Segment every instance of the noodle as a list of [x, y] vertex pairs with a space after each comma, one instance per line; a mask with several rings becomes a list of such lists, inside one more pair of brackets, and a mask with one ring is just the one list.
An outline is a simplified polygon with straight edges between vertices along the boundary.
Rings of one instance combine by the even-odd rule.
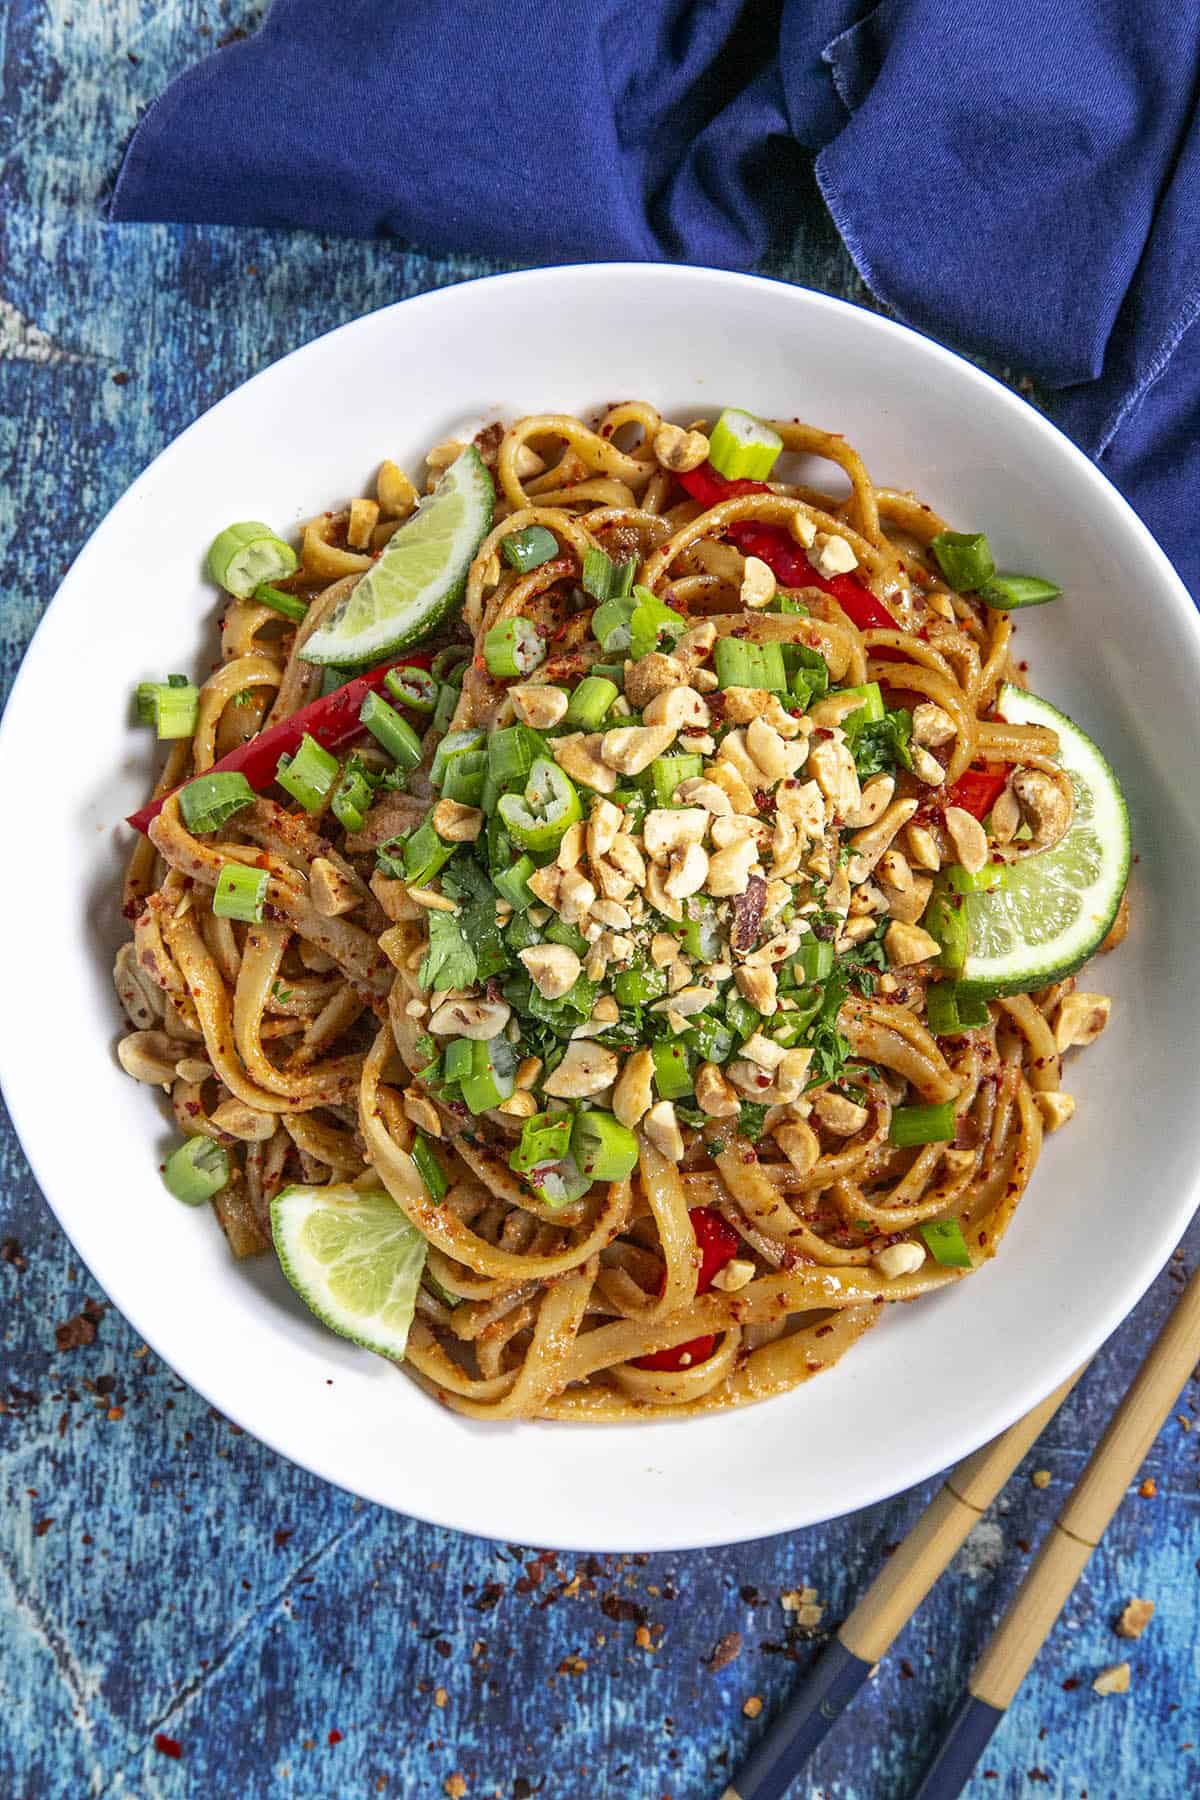
[[[440, 798], [429, 776], [441, 733], [422, 721], [421, 762], [400, 792], [376, 746], [359, 749], [373, 803], [350, 830], [322, 803], [308, 813], [264, 792], [213, 834], [190, 830], [175, 788], [315, 701], [321, 676], [302, 653], [401, 524], [407, 500], [325, 513], [304, 526], [298, 571], [281, 586], [308, 603], [301, 623], [251, 599], [228, 604], [220, 663], [201, 685], [192, 740], [173, 745], [154, 795], [166, 801], [131, 856], [122, 902], [131, 931], [114, 973], [131, 1029], [120, 1048], [128, 1072], [168, 1087], [179, 1131], [223, 1146], [231, 1174], [212, 1204], [238, 1257], [270, 1248], [271, 1201], [290, 1183], [384, 1189], [427, 1248], [404, 1365], [419, 1385], [468, 1418], [600, 1422], [703, 1413], [779, 1395], [833, 1365], [885, 1310], [962, 1280], [997, 1247], [1036, 1165], [1043, 1132], [1071, 1116], [1061, 1085], [1066, 1015], [1082, 1001], [1073, 978], [988, 1003], [985, 1021], [939, 1037], [927, 1011], [940, 946], [923, 928], [941, 871], [961, 857], [1020, 862], [1063, 836], [1075, 801], [1054, 731], [993, 716], [1000, 683], [1015, 682], [1008, 618], [947, 587], [929, 548], [944, 522], [909, 494], [877, 485], [842, 437], [796, 422], [775, 423], [786, 453], [831, 462], [850, 486], [845, 499], [786, 481], [696, 486], [690, 440], [646, 402], [627, 402], [590, 422], [560, 414], [533, 415], [476, 440], [494, 473], [498, 508], [463, 581], [461, 617], [443, 625], [434, 647], [462, 653], [449, 728], [468, 734], [525, 726], [583, 794], [582, 812], [527, 864], [532, 907], [493, 891], [492, 828], [474, 804]], [[624, 661], [624, 693], [594, 725], [563, 725], [567, 693], [612, 657], [593, 636], [592, 565], [632, 560], [654, 603], [652, 647]], [[573, 1125], [545, 1168], [513, 1152], [573, 1114], [609, 1120], [597, 1141], [630, 1145], [623, 1172], [590, 1179]], [[213, 891], [228, 865], [264, 872], [266, 907], [257, 924], [217, 916]], [[439, 1055], [449, 1040], [485, 1048], [492, 1102], [472, 1111]], [[544, 659], [515, 684], [492, 671], [487, 635], [530, 624]], [[901, 734], [871, 769], [845, 726], [874, 684], [887, 701], [881, 730]], [[399, 850], [427, 821], [455, 859], [417, 883]], [[761, 542], [791, 544], [782, 611], [762, 609]], [[471, 974], [421, 978], [444, 931], [462, 936]], [[787, 670], [816, 671], [802, 700], [752, 676], [786, 655]], [[993, 779], [989, 831], [957, 795], [970, 777]], [[897, 1121], [922, 1108], [948, 1120], [933, 1142], [896, 1134]], [[418, 1133], [446, 1176], [439, 1198], [419, 1173]], [[554, 542], [535, 567], [505, 557], [533, 534]], [[941, 1229], [966, 1246], [965, 1259], [928, 1253]], [[750, 671], [743, 685], [713, 673], [722, 655]], [[673, 1044], [687, 1079], [663, 1089]], [[405, 479], [388, 463], [380, 487], [403, 496]], [[482, 975], [485, 942], [502, 949]], [[519, 866], [521, 838], [500, 854]]]

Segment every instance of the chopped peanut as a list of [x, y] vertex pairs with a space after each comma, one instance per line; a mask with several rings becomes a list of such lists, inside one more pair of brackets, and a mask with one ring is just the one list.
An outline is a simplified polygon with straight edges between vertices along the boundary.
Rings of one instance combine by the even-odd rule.
[[920, 927], [893, 920], [884, 937], [884, 943], [889, 962], [896, 968], [921, 963], [939, 955], [941, 947], [937, 940]]

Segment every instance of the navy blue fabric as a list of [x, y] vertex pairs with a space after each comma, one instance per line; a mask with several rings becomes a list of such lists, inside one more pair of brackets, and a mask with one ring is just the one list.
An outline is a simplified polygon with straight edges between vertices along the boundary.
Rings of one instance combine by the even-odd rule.
[[1163, 0], [759, 0], [526, 0], [516, 9], [488, 0], [342, 0], [277, 0], [258, 35], [223, 49], [175, 82], [143, 119], [126, 155], [111, 205], [111, 217], [236, 223], [398, 236], [432, 248], [470, 250], [520, 262], [661, 258], [751, 268], [794, 224], [804, 185], [796, 181], [798, 151], [816, 154], [817, 180], [844, 239], [870, 289], [901, 318], [965, 351], [997, 357], [1059, 392], [1055, 415], [1133, 500], [1195, 592], [1200, 594], [1200, 389], [1200, 12]]

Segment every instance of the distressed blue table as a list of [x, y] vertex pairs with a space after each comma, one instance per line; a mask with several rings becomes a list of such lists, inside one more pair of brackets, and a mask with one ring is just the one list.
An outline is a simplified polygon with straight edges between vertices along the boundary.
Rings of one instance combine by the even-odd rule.
[[[5, 1121], [0, 1127], [0, 1286], [5, 1360], [0, 1376], [0, 1798], [12, 1800], [394, 1796], [570, 1800], [701, 1800], [714, 1795], [927, 1494], [917, 1492], [822, 1528], [739, 1548], [681, 1556], [562, 1558], [478, 1542], [405, 1521], [322, 1485], [231, 1428], [152, 1356], [98, 1292], [49, 1213]], [[394, 244], [168, 227], [107, 229], [99, 215], [120, 142], [171, 74], [258, 18], [238, 0], [13, 0], [0, 13], [0, 542], [0, 677], [5, 695], [42, 608], [86, 534], [148, 460], [205, 407], [268, 362], [319, 332], [404, 295], [490, 271], [491, 265], [421, 256]], [[1200, 1388], [1192, 1383], [1144, 1470], [1154, 1490], [1131, 1493], [970, 1788], [973, 1800], [1022, 1795], [1098, 1800], [1200, 1793]], [[971, 1662], [1200, 1248], [1197, 1231], [1112, 1342], [816, 1764], [800, 1792], [844, 1800], [883, 1800], [908, 1793]], [[866, 297], [813, 192], [795, 240], [772, 271], [861, 301]], [[1135, 1593], [1156, 1601], [1154, 1621], [1137, 1644], [1113, 1635], [1116, 1612]], [[822, 1623], [797, 1631], [779, 1596], [803, 1585], [818, 1590]], [[1101, 1699], [1090, 1688], [1096, 1671], [1127, 1656], [1131, 1691]], [[706, 1665], [726, 1634], [738, 1634], [740, 1652], [715, 1672]]]

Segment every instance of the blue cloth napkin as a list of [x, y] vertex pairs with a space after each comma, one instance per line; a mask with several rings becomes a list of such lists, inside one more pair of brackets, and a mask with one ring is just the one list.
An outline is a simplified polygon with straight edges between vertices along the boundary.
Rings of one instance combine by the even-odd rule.
[[802, 193], [797, 156], [814, 152], [821, 191], [866, 283], [898, 317], [961, 349], [1002, 359], [1057, 392], [1055, 416], [1125, 492], [1200, 596], [1200, 185], [1200, 14], [1169, 0], [763, 0], [526, 0], [517, 8], [486, 0], [277, 0], [257, 36], [224, 49], [178, 79], [146, 114], [129, 146], [110, 207], [114, 220], [187, 220], [400, 236], [426, 248], [474, 251], [521, 262], [661, 258], [750, 268], [794, 225]]

